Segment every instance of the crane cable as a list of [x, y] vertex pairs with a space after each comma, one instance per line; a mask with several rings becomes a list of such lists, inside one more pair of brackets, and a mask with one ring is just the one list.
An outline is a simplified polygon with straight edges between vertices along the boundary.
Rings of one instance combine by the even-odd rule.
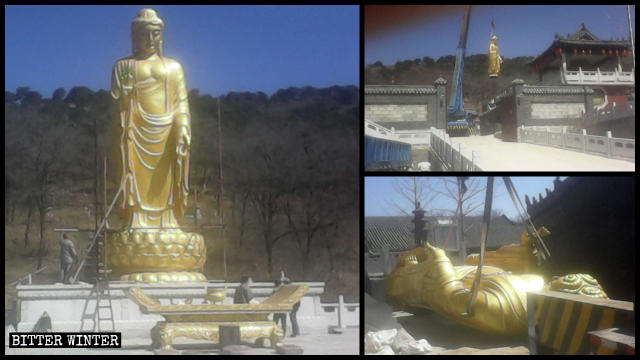
[[463, 316], [473, 316], [473, 306], [478, 293], [479, 285], [482, 273], [482, 267], [484, 259], [487, 239], [488, 235], [491, 217], [491, 212], [493, 197], [494, 177], [490, 176], [487, 180], [487, 185], [485, 198], [485, 202], [480, 249], [480, 257], [471, 291], [471, 296], [466, 313], [460, 314]]
[[[537, 250], [538, 265], [540, 265], [541, 260], [545, 260], [549, 257], [552, 257], [549, 251], [532, 222], [522, 203], [513, 183], [509, 177], [503, 177], [503, 180], [520, 218], [527, 228], [530, 235], [535, 235], [534, 242]], [[522, 208], [521, 212], [520, 206]]]

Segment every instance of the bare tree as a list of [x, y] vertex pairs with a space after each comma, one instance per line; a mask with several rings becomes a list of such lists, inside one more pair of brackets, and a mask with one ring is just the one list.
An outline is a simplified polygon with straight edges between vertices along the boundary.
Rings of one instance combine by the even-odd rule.
[[29, 243], [29, 236], [31, 221], [31, 219], [33, 211], [33, 202], [31, 198], [30, 196], [26, 202], [27, 208], [28, 206], [27, 218], [25, 221], [24, 241], [24, 245], [25, 249], [28, 247]]
[[46, 213], [50, 210], [52, 202], [52, 194], [54, 182], [53, 177], [57, 163], [57, 156], [61, 141], [61, 134], [55, 135], [51, 134], [48, 139], [40, 138], [37, 147], [37, 154], [32, 164], [36, 182], [34, 189], [36, 192], [35, 197], [35, 204], [39, 214], [40, 237], [37, 269], [40, 269], [42, 265], [42, 259], [46, 250], [45, 238], [46, 226]]
[[239, 245], [242, 249], [243, 244], [243, 240], [245, 237], [247, 232], [248, 224], [247, 214], [248, 210], [249, 197], [251, 194], [249, 190], [245, 190], [241, 195], [240, 217], [239, 230]]
[[430, 207], [432, 203], [439, 195], [439, 193], [430, 190], [427, 182], [427, 178], [423, 177], [399, 177], [394, 179], [393, 185], [392, 185], [395, 192], [400, 197], [396, 199], [387, 200], [387, 203], [398, 210], [405, 215], [412, 216], [411, 212], [419, 207], [425, 209]]
[[292, 181], [291, 186], [297, 190], [285, 201], [283, 210], [287, 218], [289, 228], [298, 246], [301, 255], [304, 280], [309, 278], [312, 263], [311, 256], [314, 242], [318, 239], [321, 231], [333, 225], [333, 206], [338, 200], [331, 195], [335, 193], [336, 184], [332, 180], [330, 159], [324, 157], [330, 150], [329, 144], [320, 144], [309, 137], [307, 129], [292, 130], [289, 137], [299, 141], [293, 141], [293, 152], [301, 158], [294, 163], [301, 164], [296, 168], [299, 174], [296, 178], [290, 177]]
[[286, 194], [292, 190], [286, 188], [284, 180], [288, 173], [283, 165], [285, 164], [286, 154], [283, 149], [276, 146], [266, 146], [264, 138], [261, 143], [255, 148], [254, 157], [255, 155], [256, 165], [250, 198], [254, 209], [257, 215], [257, 222], [264, 242], [267, 258], [267, 265], [270, 277], [273, 277], [273, 250], [277, 242], [290, 234], [289, 230], [283, 230], [278, 218], [282, 215], [283, 201]]
[[[432, 191], [438, 193], [444, 197], [454, 201], [456, 208], [452, 209], [440, 208], [435, 210], [443, 214], [447, 214], [451, 216], [456, 216], [456, 222], [458, 226], [458, 239], [462, 245], [460, 255], [460, 261], [463, 262], [466, 255], [466, 249], [464, 245], [464, 234], [472, 228], [471, 226], [465, 228], [464, 223], [464, 218], [469, 215], [476, 213], [484, 204], [484, 198], [478, 195], [483, 194], [486, 189], [486, 177], [440, 177], [438, 178], [431, 178], [427, 187]], [[502, 195], [498, 192], [494, 192], [494, 199]], [[495, 215], [499, 215], [499, 210], [495, 209]]]
[[[483, 193], [486, 188], [486, 177], [470, 177], [465, 181], [466, 191], [461, 191], [459, 179], [454, 177], [433, 177], [427, 182], [426, 187], [429, 191], [455, 201], [461, 207], [463, 216], [467, 216], [473, 213], [484, 205], [482, 197], [477, 195]], [[439, 213], [454, 215], [457, 209], [445, 208], [437, 208], [433, 210]]]
[[[328, 202], [324, 199], [314, 198], [313, 190], [309, 188], [304, 191], [302, 198], [297, 201], [285, 201], [283, 211], [286, 215], [290, 231], [298, 245], [301, 254], [303, 271], [303, 277], [308, 280], [310, 273], [310, 267], [312, 263], [310, 260], [314, 241], [318, 238], [321, 230], [334, 225], [331, 210], [328, 206]], [[325, 244], [330, 248], [333, 244]], [[328, 240], [325, 242], [329, 243], [332, 241]]]

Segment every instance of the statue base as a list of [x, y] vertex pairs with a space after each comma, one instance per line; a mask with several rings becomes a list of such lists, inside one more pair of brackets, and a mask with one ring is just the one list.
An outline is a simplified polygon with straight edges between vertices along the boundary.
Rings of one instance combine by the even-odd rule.
[[128, 281], [152, 283], [158, 283], [162, 282], [164, 283], [201, 282], [206, 282], [208, 281], [202, 273], [196, 272], [146, 272], [142, 273], [137, 273], [121, 275], [119, 281]]
[[197, 233], [185, 232], [180, 229], [171, 228], [151, 229], [140, 229], [130, 228], [118, 232], [110, 233], [107, 242], [107, 264], [113, 271], [113, 276], [123, 281], [158, 282], [179, 282], [206, 281], [205, 277], [200, 272], [206, 261], [206, 249], [203, 236]]

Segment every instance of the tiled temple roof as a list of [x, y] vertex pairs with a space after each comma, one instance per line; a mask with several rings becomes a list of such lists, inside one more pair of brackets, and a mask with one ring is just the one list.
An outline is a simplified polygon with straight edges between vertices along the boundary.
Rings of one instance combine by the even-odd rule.
[[[406, 251], [415, 248], [414, 236], [412, 231], [414, 227], [411, 216], [375, 216], [373, 217], [365, 217], [365, 247], [367, 251], [377, 251], [383, 248], [385, 244], [389, 246], [390, 251]], [[524, 228], [523, 225], [513, 224], [502, 217], [492, 218], [489, 233], [488, 247], [493, 247], [511, 244], [519, 244], [521, 234]], [[466, 216], [464, 220], [465, 234], [465, 241], [468, 248], [479, 247], [481, 234], [482, 222], [482, 216]], [[432, 224], [436, 224], [438, 219], [445, 219], [445, 217], [425, 217]], [[447, 227], [450, 225], [440, 225]]]
[[627, 40], [602, 40], [597, 37], [582, 24], [580, 29], [573, 34], [565, 38], [556, 35], [555, 39], [550, 46], [527, 64], [528, 65], [533, 65], [537, 63], [548, 56], [553, 53], [554, 49], [559, 48], [566, 48], [568, 46], [606, 47], [608, 49], [622, 49], [631, 50], [631, 43]]
[[405, 85], [365, 85], [365, 95], [425, 95], [436, 94], [437, 90], [434, 86], [427, 86]]
[[392, 251], [405, 251], [414, 248], [414, 237], [412, 231], [413, 227], [412, 218], [407, 216], [397, 217], [369, 217], [365, 218], [365, 245], [368, 250], [381, 250], [386, 243]]

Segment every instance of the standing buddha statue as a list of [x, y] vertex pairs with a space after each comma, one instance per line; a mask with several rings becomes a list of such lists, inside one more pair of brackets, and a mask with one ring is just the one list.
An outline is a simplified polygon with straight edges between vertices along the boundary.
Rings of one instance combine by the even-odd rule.
[[133, 21], [131, 31], [133, 54], [117, 61], [113, 69], [111, 79], [111, 94], [115, 107], [113, 123], [113, 154], [118, 163], [117, 180], [123, 189], [119, 214], [128, 222], [124, 230], [110, 234], [108, 241], [108, 263], [121, 280], [155, 282], [207, 281], [200, 271], [206, 260], [206, 251], [203, 235], [181, 231], [179, 221], [184, 216], [189, 188], [189, 166], [191, 135], [189, 104], [183, 71], [180, 63], [163, 55], [163, 38], [164, 22], [153, 9], [143, 8]]
[[491, 38], [491, 42], [489, 48], [489, 62], [488, 77], [498, 77], [503, 60], [499, 53], [499, 48], [497, 44], [498, 38], [495, 34]]

